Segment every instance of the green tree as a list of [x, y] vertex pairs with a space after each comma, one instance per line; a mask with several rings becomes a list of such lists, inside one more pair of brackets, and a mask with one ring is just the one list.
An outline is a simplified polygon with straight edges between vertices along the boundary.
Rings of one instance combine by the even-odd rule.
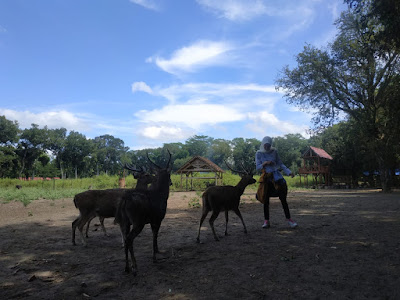
[[350, 121], [343, 121], [328, 128], [319, 134], [322, 148], [326, 151], [333, 157], [333, 161], [331, 163], [331, 167], [332, 175], [351, 175], [352, 179], [352, 185], [357, 186], [360, 177], [363, 171], [376, 169], [377, 165], [371, 154], [367, 152], [364, 146], [367, 141], [360, 142], [360, 138], [364, 138], [365, 135], [360, 134], [360, 128]]
[[209, 159], [213, 162], [219, 166], [223, 166], [224, 160], [228, 159], [232, 154], [232, 147], [230, 142], [226, 140], [222, 139], [216, 139], [212, 141], [212, 142], [209, 153]]
[[34, 171], [33, 165], [36, 160], [44, 153], [46, 140], [47, 130], [46, 126], [41, 130], [37, 124], [32, 124], [31, 128], [23, 130], [17, 147], [16, 152], [19, 157], [21, 167], [19, 173], [19, 177], [21, 177], [23, 173], [26, 177], [30, 173], [33, 178], [35, 176]]
[[207, 157], [208, 150], [210, 147], [211, 143], [213, 139], [207, 136], [201, 135], [195, 135], [187, 140], [185, 144], [189, 153], [189, 155], [193, 157], [196, 156], [200, 156]]
[[255, 154], [257, 150], [259, 150], [260, 145], [261, 141], [253, 138], [251, 139], [236, 138], [232, 140], [233, 150], [232, 154], [234, 163], [236, 170], [240, 170], [242, 163], [246, 170], [251, 170], [255, 171]]
[[18, 176], [18, 172], [17, 168], [19, 167], [18, 156], [15, 151], [14, 147], [10, 145], [6, 145], [4, 146], [0, 146], [0, 178], [8, 177], [9, 178], [13, 178]]
[[286, 166], [290, 168], [293, 173], [297, 173], [302, 161], [301, 159], [302, 155], [306, 150], [308, 145], [308, 141], [303, 137], [299, 134], [288, 134], [283, 137], [277, 137], [273, 139], [273, 143], [275, 148], [277, 148], [280, 157], [282, 161]]
[[[276, 82], [278, 88], [282, 88], [289, 103], [305, 108], [318, 110], [314, 120], [316, 124], [326, 124], [330, 125], [338, 121], [340, 116], [346, 116], [354, 120], [355, 124], [361, 128], [361, 133], [370, 137], [369, 142], [366, 146], [373, 153], [379, 165], [382, 187], [384, 192], [390, 191], [390, 173], [393, 158], [399, 145], [399, 135], [392, 135], [392, 124], [398, 124], [398, 117], [392, 119], [393, 114], [387, 113], [395, 107], [399, 107], [398, 98], [391, 93], [398, 83], [400, 63], [398, 54], [394, 51], [383, 51], [377, 44], [372, 41], [372, 32], [376, 25], [372, 19], [370, 23], [360, 22], [360, 16], [347, 12], [342, 14], [337, 23], [339, 33], [333, 43], [329, 45], [327, 50], [319, 49], [308, 44], [301, 53], [297, 55], [297, 67], [291, 70], [288, 66], [284, 68], [280, 77]], [[397, 132], [400, 128], [396, 128]]]
[[124, 146], [124, 143], [121, 139], [113, 137], [112, 135], [102, 135], [94, 138], [93, 142], [96, 150], [97, 162], [100, 166], [100, 170], [107, 174], [116, 174], [120, 172], [121, 168], [120, 164], [122, 156], [130, 149]]
[[12, 144], [18, 142], [18, 137], [19, 129], [18, 122], [16, 121], [11, 121], [6, 119], [5, 116], [0, 116], [0, 144]]
[[56, 165], [60, 168], [60, 171], [62, 179], [65, 179], [65, 173], [64, 166], [67, 162], [65, 160], [65, 150], [67, 133], [67, 129], [65, 128], [60, 128], [58, 129], [50, 129], [48, 132], [47, 140], [46, 144], [46, 148], [51, 151], [54, 156]]
[[70, 169], [74, 174], [75, 178], [78, 178], [78, 172], [84, 168], [84, 163], [85, 157], [89, 156], [93, 150], [92, 143], [88, 140], [86, 138], [83, 134], [73, 131], [71, 131], [68, 135], [66, 139], [65, 149], [64, 156], [65, 161], [67, 162]]
[[398, 0], [345, 0], [354, 13], [360, 16], [360, 21], [368, 24], [373, 20], [378, 25], [374, 27], [373, 33], [374, 41], [382, 45], [383, 48], [388, 49], [395, 49], [398, 53], [400, 50], [400, 36], [397, 31], [400, 27], [400, 4]]

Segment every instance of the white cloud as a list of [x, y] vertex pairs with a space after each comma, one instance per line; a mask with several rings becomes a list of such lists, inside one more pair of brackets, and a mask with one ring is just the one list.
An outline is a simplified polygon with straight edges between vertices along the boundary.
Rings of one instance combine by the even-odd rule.
[[265, 94], [280, 95], [283, 93], [276, 90], [273, 85], [263, 85], [250, 83], [248, 84], [228, 84], [206, 83], [185, 83], [187, 84], [176, 85], [172, 85], [168, 87], [159, 87], [152, 89], [154, 94], [164, 97], [170, 101], [175, 102], [179, 100], [195, 99], [220, 100], [226, 102], [234, 102], [238, 99], [249, 98], [260, 98], [260, 94], [265, 98]]
[[206, 125], [213, 125], [219, 123], [240, 121], [244, 119], [245, 115], [235, 109], [219, 104], [183, 104], [179, 105], [168, 105], [160, 109], [151, 111], [141, 110], [134, 115], [143, 122], [148, 123], [155, 123], [180, 124], [197, 130]]
[[306, 131], [310, 127], [306, 125], [301, 125], [286, 121], [281, 121], [274, 115], [270, 113], [264, 111], [256, 113], [253, 112], [248, 114], [248, 119], [252, 121], [252, 123], [248, 125], [249, 129], [261, 135], [265, 133], [267, 128], [269, 132], [273, 132], [277, 135], [283, 135], [291, 133], [299, 133], [305, 136], [307, 135]]
[[7, 31], [5, 28], [0, 25], [0, 33], [6, 33]]
[[159, 6], [157, 5], [155, 1], [151, 0], [131, 0], [129, 1], [135, 4], [139, 5], [151, 10], [155, 10], [155, 11], [159, 10]]
[[210, 0], [197, 0], [198, 3], [206, 9], [211, 11], [220, 17], [225, 18], [232, 21], [246, 21], [267, 13], [268, 12], [267, 8], [261, 0], [234, 0], [226, 1], [218, 0], [220, 1]]
[[149, 94], [153, 94], [153, 92], [151, 88], [144, 82], [134, 82], [132, 85], [132, 92], [134, 93], [138, 91], [141, 91]]
[[34, 113], [29, 111], [18, 111], [7, 109], [0, 109], [0, 115], [4, 115], [8, 120], [14, 120], [18, 121], [20, 129], [30, 128], [32, 124], [36, 124], [42, 127], [46, 126], [51, 129], [59, 128], [63, 127], [68, 130], [85, 131], [90, 129], [89, 123], [73, 114], [69, 112], [64, 110], [56, 111], [50, 111], [38, 113]]
[[170, 59], [165, 59], [161, 57], [151, 57], [146, 60], [147, 62], [154, 63], [164, 71], [173, 74], [177, 74], [181, 72], [193, 72], [200, 68], [203, 68], [209, 66], [226, 64], [228, 60], [227, 52], [233, 49], [232, 45], [226, 42], [203, 41], [199, 41], [189, 46], [176, 50], [172, 55]]
[[165, 142], [173, 140], [175, 141], [179, 140], [183, 140], [193, 135], [193, 131], [184, 130], [184, 129], [175, 126], [169, 125], [153, 125], [151, 126], [147, 126], [143, 128], [139, 134], [140, 135], [146, 138], [148, 138], [154, 140]]

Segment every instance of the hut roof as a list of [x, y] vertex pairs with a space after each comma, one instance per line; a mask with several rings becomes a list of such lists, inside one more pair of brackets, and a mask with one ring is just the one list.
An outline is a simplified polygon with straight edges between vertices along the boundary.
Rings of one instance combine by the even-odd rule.
[[195, 156], [182, 166], [177, 172], [177, 173], [181, 173], [202, 172], [219, 172], [224, 173], [224, 170], [222, 169], [217, 165], [208, 159], [200, 156]]
[[303, 158], [310, 157], [318, 157], [330, 160], [333, 160], [333, 158], [324, 150], [323, 149], [311, 146], [310, 146], [308, 150], [303, 154]]

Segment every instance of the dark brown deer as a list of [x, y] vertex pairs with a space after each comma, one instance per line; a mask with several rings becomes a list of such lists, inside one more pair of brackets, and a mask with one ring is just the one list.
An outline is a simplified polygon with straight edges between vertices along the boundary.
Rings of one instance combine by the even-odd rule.
[[120, 225], [121, 231], [124, 237], [125, 251], [125, 272], [130, 273], [128, 251], [131, 255], [132, 267], [132, 272], [135, 277], [137, 274], [137, 266], [133, 249], [133, 242], [136, 237], [143, 229], [146, 224], [150, 223], [153, 235], [153, 262], [156, 262], [156, 253], [159, 253], [157, 239], [161, 223], [165, 216], [167, 207], [167, 202], [169, 195], [169, 190], [171, 183], [170, 176], [171, 170], [170, 168], [171, 154], [168, 150], [169, 155], [169, 159], [165, 168], [160, 167], [150, 160], [147, 154], [148, 159], [157, 169], [156, 180], [153, 182], [148, 191], [133, 191], [124, 195], [118, 206], [115, 221]]
[[89, 190], [75, 195], [74, 200], [75, 207], [79, 209], [80, 215], [72, 223], [72, 244], [76, 246], [75, 239], [75, 232], [77, 227], [78, 227], [84, 246], [87, 246], [87, 242], [83, 232], [84, 225], [87, 224], [86, 231], [86, 237], [88, 237], [88, 230], [91, 220], [97, 216], [99, 217], [103, 232], [107, 235], [104, 225], [104, 218], [115, 217], [116, 210], [119, 202], [122, 198], [124, 194], [132, 190], [139, 189], [147, 189], [147, 185], [154, 180], [154, 176], [146, 172], [142, 169], [138, 170], [129, 165], [125, 165], [124, 168], [133, 171], [135, 177], [138, 181], [135, 189], [118, 189], [96, 190]]
[[[137, 181], [136, 187], [133, 189], [140, 190], [145, 190], [148, 188], [148, 184], [152, 183], [154, 179], [154, 176], [149, 173], [142, 167], [141, 166], [139, 170], [138, 168], [137, 170], [135, 166], [128, 164], [124, 164], [126, 165], [122, 165], [122, 167], [128, 170], [133, 172], [133, 176]], [[106, 230], [104, 226], [104, 219], [107, 217], [99, 215], [98, 217], [100, 222], [100, 225], [104, 234], [104, 235], [109, 236], [106, 231]], [[88, 233], [90, 222], [97, 216], [93, 216], [87, 223], [86, 230], [85, 235], [86, 233], [86, 238], [88, 238]], [[111, 189], [117, 191], [116, 194], [120, 191], [128, 191], [125, 189]], [[115, 215], [114, 215], [110, 217], [115, 217]]]
[[200, 230], [203, 222], [209, 212], [213, 211], [209, 221], [215, 240], [220, 241], [214, 229], [214, 222], [221, 211], [225, 211], [226, 226], [225, 231], [225, 235], [228, 235], [227, 227], [228, 225], [228, 211], [233, 210], [242, 222], [244, 228], [244, 232], [248, 233], [243, 219], [239, 209], [240, 198], [247, 186], [256, 182], [253, 176], [252, 172], [246, 171], [242, 164], [243, 171], [235, 171], [225, 162], [229, 169], [234, 172], [239, 173], [242, 177], [238, 184], [235, 186], [215, 186], [207, 188], [202, 197], [202, 214], [198, 231], [197, 242], [200, 243]]

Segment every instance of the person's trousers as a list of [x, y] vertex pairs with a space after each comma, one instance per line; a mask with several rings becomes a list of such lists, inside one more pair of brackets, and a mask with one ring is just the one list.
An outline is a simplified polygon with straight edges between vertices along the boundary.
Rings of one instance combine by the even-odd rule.
[[[280, 199], [285, 215], [286, 219], [290, 219], [291, 217], [288, 204], [287, 201], [287, 192], [288, 190], [286, 182], [284, 179], [282, 179], [275, 183], [275, 186], [278, 186], [278, 191], [277, 189], [279, 199]], [[264, 205], [264, 216], [265, 220], [269, 220], [270, 216], [269, 213], [270, 193], [266, 193], [268, 194], [265, 196]], [[273, 183], [271, 182], [266, 183], [272, 186], [267, 187], [270, 192], [273, 188], [274, 190]]]

